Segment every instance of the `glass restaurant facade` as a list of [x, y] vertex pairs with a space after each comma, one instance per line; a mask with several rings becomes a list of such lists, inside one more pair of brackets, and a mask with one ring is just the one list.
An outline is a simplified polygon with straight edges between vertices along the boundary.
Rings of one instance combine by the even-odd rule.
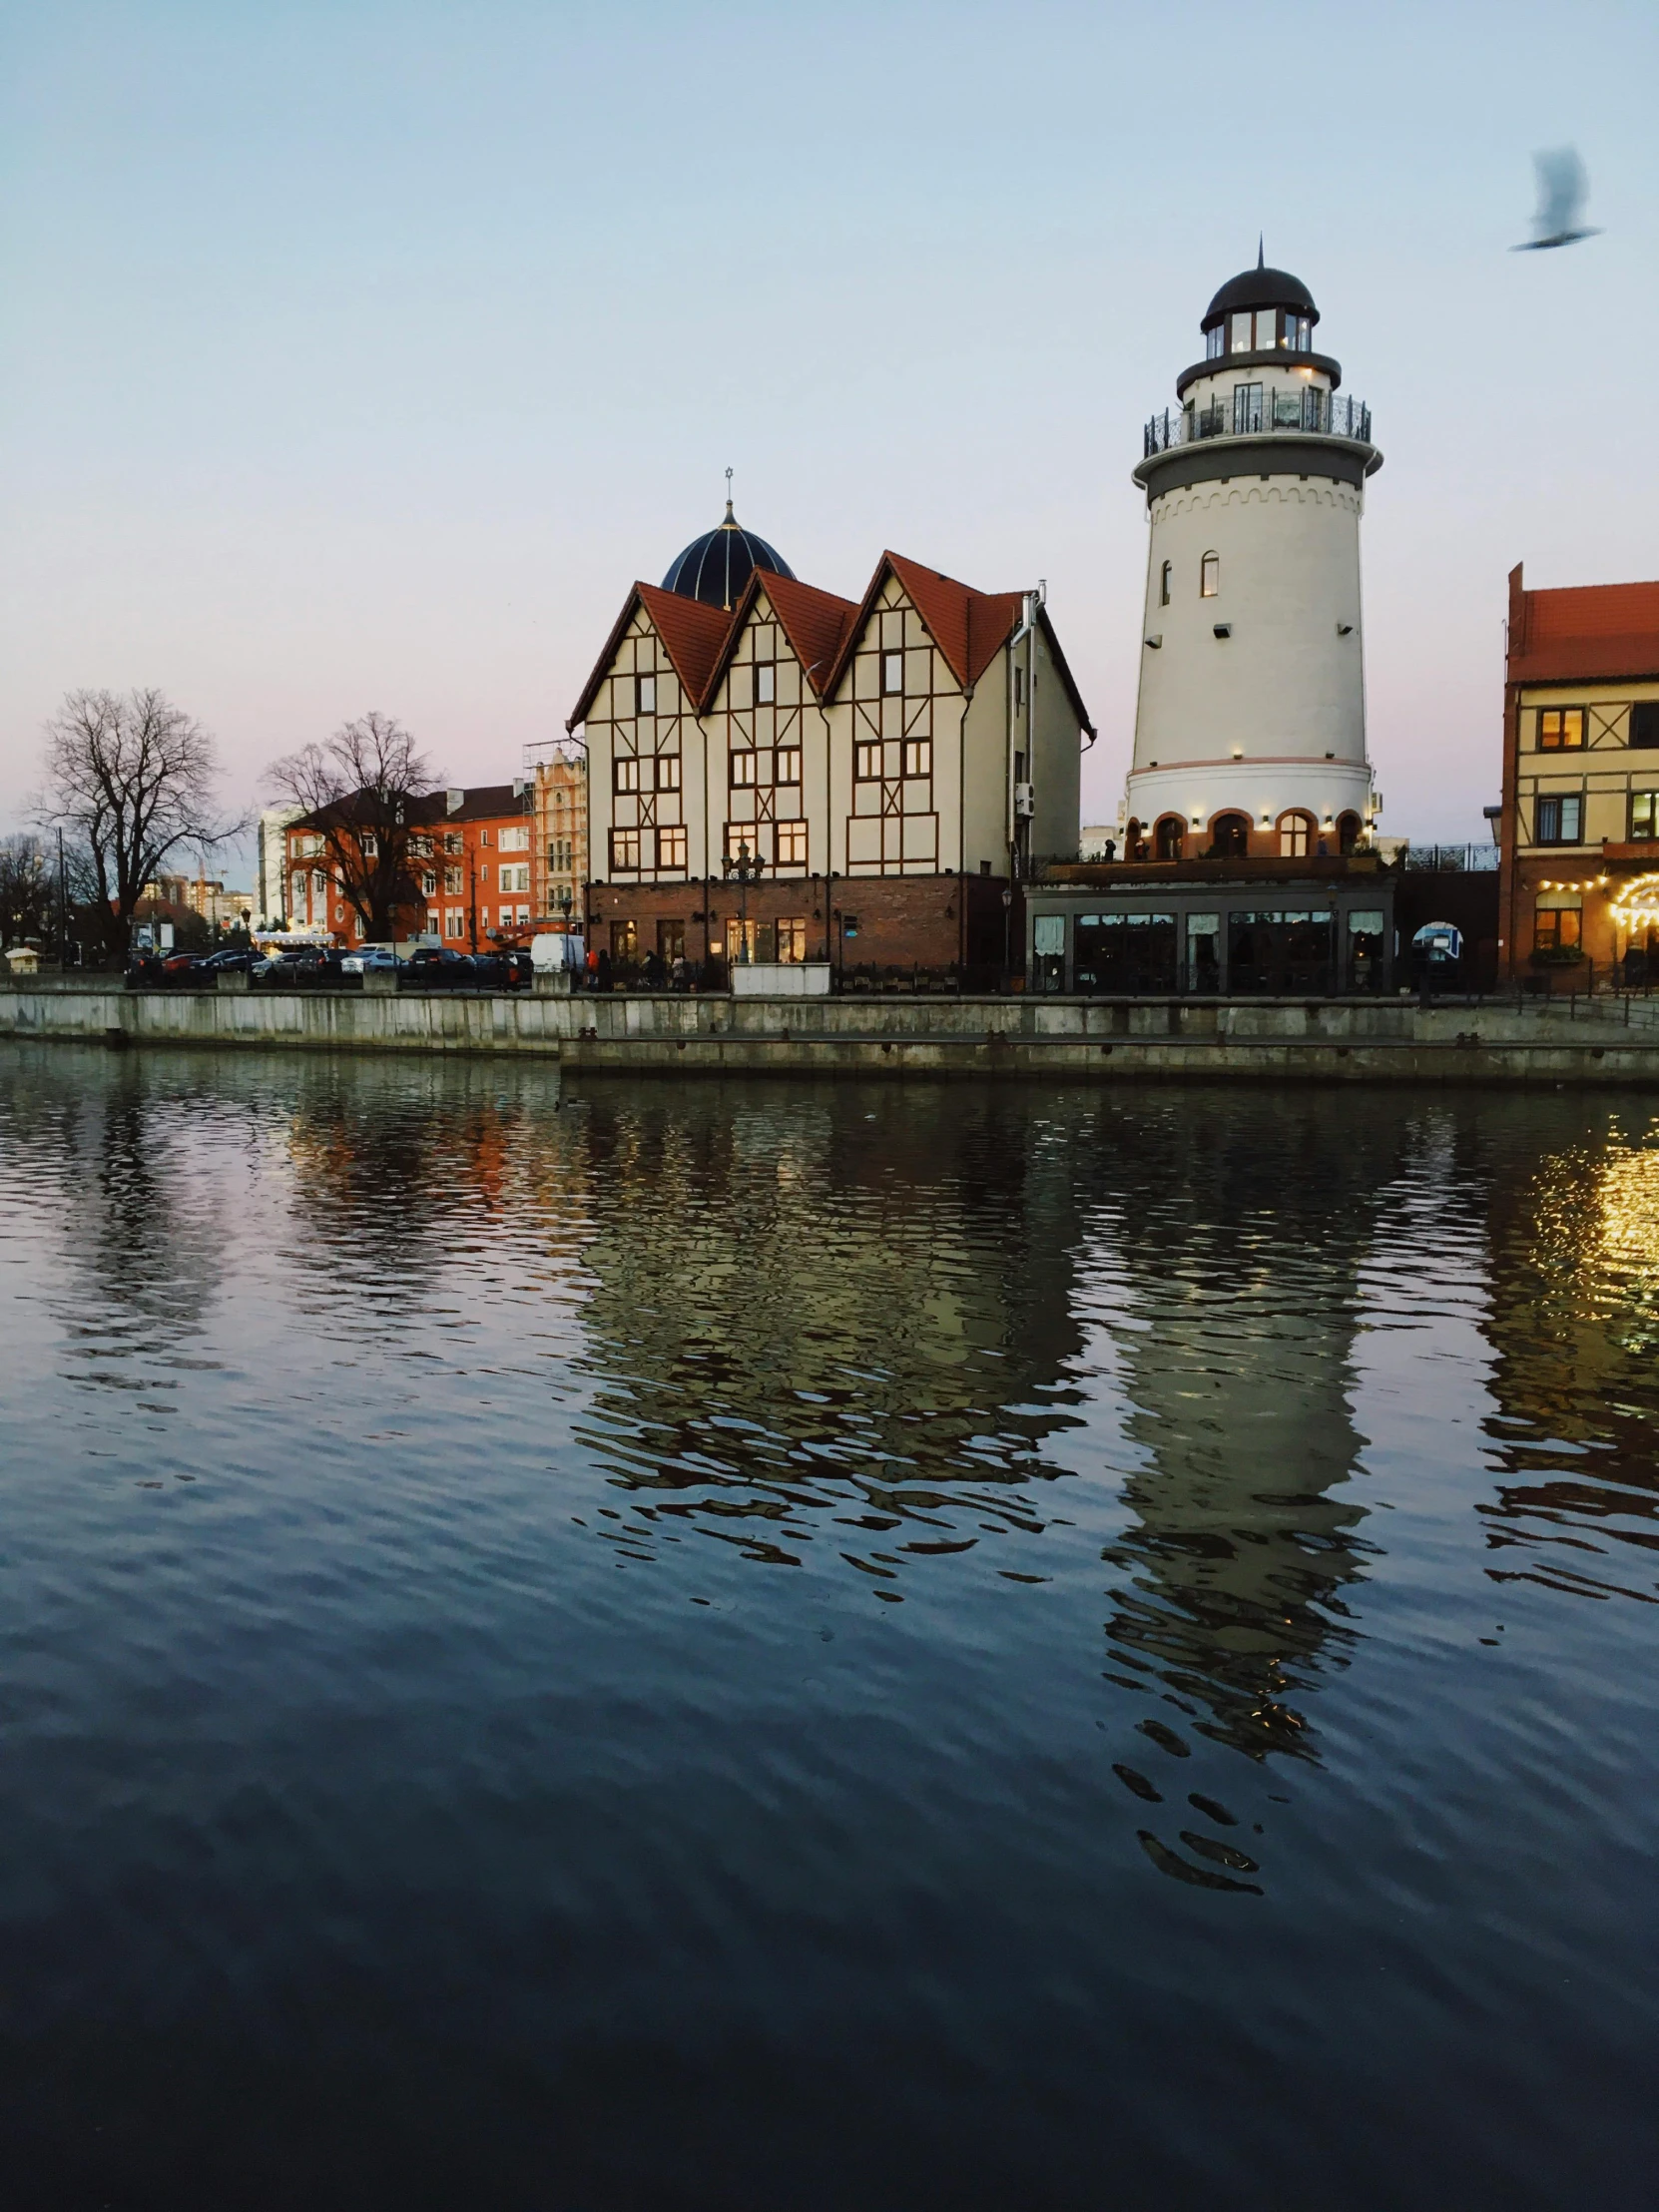
[[1027, 987], [1031, 992], [1085, 996], [1321, 996], [1380, 993], [1392, 989], [1394, 964], [1393, 883], [1380, 872], [1357, 880], [1166, 883], [1117, 887], [1034, 883], [1026, 885]]

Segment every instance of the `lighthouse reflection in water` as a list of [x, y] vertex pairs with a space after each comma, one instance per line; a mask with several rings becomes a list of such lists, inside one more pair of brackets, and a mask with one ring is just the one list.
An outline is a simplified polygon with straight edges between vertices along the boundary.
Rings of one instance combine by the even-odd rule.
[[1342, 2203], [1615, 2201], [1650, 2155], [1654, 1851], [1659, 1135], [1641, 1101], [1001, 1087], [588, 1084], [537, 1069], [106, 1055], [11, 1049], [0, 1066], [0, 1287], [7, 1328], [0, 1922], [7, 2138], [25, 2199], [319, 2202], [362, 2154], [397, 2202], [710, 2204], [1100, 2203], [1101, 2174], [1174, 2203], [1303, 2204], [1337, 2171]]

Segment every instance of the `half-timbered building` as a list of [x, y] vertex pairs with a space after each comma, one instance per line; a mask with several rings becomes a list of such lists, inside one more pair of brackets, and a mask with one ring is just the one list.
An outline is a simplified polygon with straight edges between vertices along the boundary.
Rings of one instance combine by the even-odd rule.
[[1080, 751], [1095, 735], [1052, 628], [1041, 591], [983, 593], [899, 554], [885, 553], [859, 602], [796, 580], [771, 548], [741, 532], [728, 511], [715, 561], [700, 540], [670, 567], [670, 578], [715, 579], [705, 595], [635, 583], [568, 723], [585, 737], [589, 763], [589, 937], [621, 964], [644, 960], [829, 959], [845, 973], [919, 969], [940, 977], [998, 966], [1020, 946], [1018, 887], [1038, 858], [1076, 855]]

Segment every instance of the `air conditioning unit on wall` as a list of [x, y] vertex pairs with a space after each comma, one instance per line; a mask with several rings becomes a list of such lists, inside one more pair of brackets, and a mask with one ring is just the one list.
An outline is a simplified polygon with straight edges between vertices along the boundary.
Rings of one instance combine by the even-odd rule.
[[1016, 818], [1030, 818], [1034, 813], [1034, 792], [1032, 783], [1025, 782], [1014, 785], [1014, 811]]

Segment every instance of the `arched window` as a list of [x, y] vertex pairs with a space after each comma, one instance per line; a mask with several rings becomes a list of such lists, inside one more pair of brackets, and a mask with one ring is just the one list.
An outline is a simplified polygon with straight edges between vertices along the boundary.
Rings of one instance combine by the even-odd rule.
[[1299, 811], [1282, 816], [1279, 823], [1280, 854], [1284, 857], [1306, 857], [1312, 850], [1315, 825], [1311, 816]]
[[1351, 811], [1341, 815], [1338, 822], [1339, 850], [1345, 854], [1352, 853], [1358, 846], [1362, 829], [1361, 817]]
[[1238, 814], [1228, 813], [1215, 818], [1211, 826], [1211, 857], [1243, 857], [1248, 855], [1250, 826], [1248, 818]]
[[1180, 816], [1163, 816], [1157, 823], [1155, 832], [1156, 857], [1161, 860], [1180, 860], [1183, 856], [1185, 833], [1185, 822]]
[[1212, 598], [1219, 595], [1220, 563], [1219, 553], [1212, 550], [1204, 553], [1201, 562], [1201, 597]]

